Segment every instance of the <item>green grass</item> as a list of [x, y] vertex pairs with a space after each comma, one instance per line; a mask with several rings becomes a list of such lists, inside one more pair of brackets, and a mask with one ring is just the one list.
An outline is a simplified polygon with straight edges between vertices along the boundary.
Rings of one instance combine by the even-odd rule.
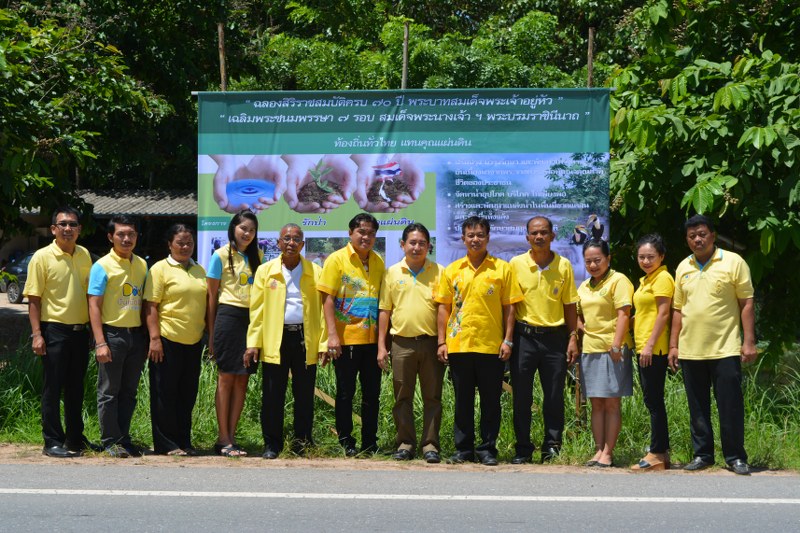
[[[783, 366], [767, 369], [757, 365], [746, 367], [744, 385], [746, 412], [746, 448], [753, 466], [772, 469], [800, 469], [800, 355], [799, 351], [786, 354]], [[41, 443], [40, 410], [41, 362], [32, 352], [29, 345], [22, 345], [13, 353], [0, 355], [0, 442]], [[614, 460], [619, 465], [634, 464], [644, 453], [649, 441], [649, 416], [643, 402], [637, 379], [633, 397], [623, 399], [623, 425]], [[688, 410], [680, 375], [669, 375], [665, 395], [667, 404], [673, 460], [686, 462], [692, 458]], [[555, 463], [581, 465], [593, 454], [593, 444], [590, 429], [585, 421], [590, 415], [585, 405], [583, 420], [575, 416], [573, 389], [568, 385], [565, 396], [567, 418], [562, 453]], [[194, 413], [193, 433], [195, 445], [202, 449], [210, 449], [216, 439], [216, 418], [214, 408], [215, 366], [204, 359], [200, 380], [200, 391]], [[263, 445], [259, 420], [261, 389], [261, 372], [250, 378], [247, 399], [237, 435], [240, 443], [251, 453], [260, 453]], [[310, 457], [339, 457], [343, 455], [336, 437], [333, 407], [316, 398], [314, 436], [316, 446], [310, 453]], [[391, 379], [386, 373], [382, 382], [380, 420], [378, 437], [381, 448], [388, 451], [394, 448], [395, 430], [391, 415], [393, 401]], [[149, 388], [146, 369], [139, 388], [138, 404], [132, 425], [134, 441], [147, 445], [152, 444], [149, 411]], [[99, 433], [95, 400], [96, 365], [92, 362], [87, 373], [84, 415], [87, 436], [97, 442]], [[502, 397], [503, 414], [498, 445], [501, 460], [509, 460], [514, 454], [511, 396], [505, 392]], [[443, 394], [443, 418], [441, 432], [442, 453], [453, 453], [453, 392], [450, 380], [446, 376]], [[541, 390], [537, 384], [534, 394], [534, 411], [532, 433], [534, 443], [541, 441], [543, 431], [541, 416]], [[317, 387], [331, 396], [335, 396], [335, 378], [332, 365], [318, 370]], [[290, 439], [293, 404], [290, 391], [287, 396], [285, 435]], [[418, 428], [421, 424], [422, 401], [418, 390], [415, 400]], [[719, 430], [714, 411], [715, 433], [719, 442]], [[290, 455], [288, 442], [283, 454]], [[357, 396], [353, 405], [358, 406], [361, 399]], [[357, 425], [353, 433], [358, 437], [359, 429]]]

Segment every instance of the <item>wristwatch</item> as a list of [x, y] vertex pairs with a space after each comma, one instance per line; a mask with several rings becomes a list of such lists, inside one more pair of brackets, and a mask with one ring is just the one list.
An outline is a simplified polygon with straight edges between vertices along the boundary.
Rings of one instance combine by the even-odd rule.
[[616, 353], [621, 353], [622, 350], [621, 347], [613, 346], [611, 348], [611, 352]]
[[512, 341], [509, 341], [504, 339], [503, 341], [503, 345], [504, 344], [512, 348], [513, 348], [513, 344], [514, 345]]

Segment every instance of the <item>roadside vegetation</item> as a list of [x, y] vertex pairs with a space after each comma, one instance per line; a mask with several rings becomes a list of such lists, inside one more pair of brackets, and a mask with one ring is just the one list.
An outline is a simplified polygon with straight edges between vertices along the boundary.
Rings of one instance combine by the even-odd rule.
[[[745, 368], [744, 390], [746, 413], [746, 448], [754, 469], [800, 469], [800, 345], [785, 359], [792, 363], [772, 368], [757, 364]], [[40, 405], [41, 364], [24, 343], [16, 351], [0, 356], [0, 441], [41, 445]], [[625, 468], [639, 460], [649, 442], [649, 416], [644, 405], [637, 378], [633, 397], [622, 400], [623, 423], [615, 458], [615, 465]], [[562, 455], [553, 463], [580, 466], [593, 454], [593, 441], [588, 424], [588, 406], [583, 407], [584, 416], [576, 417], [574, 387], [565, 390], [566, 428]], [[669, 375], [665, 395], [669, 417], [673, 461], [688, 462], [692, 457], [689, 417], [681, 376]], [[217, 434], [214, 401], [216, 372], [214, 364], [204, 358], [200, 381], [200, 391], [193, 418], [194, 445], [210, 454]], [[252, 455], [260, 456], [263, 448], [259, 418], [261, 399], [261, 372], [250, 379], [247, 398], [237, 436], [239, 443]], [[334, 408], [317, 397], [315, 407], [314, 439], [316, 444], [308, 457], [344, 457], [335, 435]], [[137, 406], [131, 430], [134, 441], [148, 448], [151, 444], [148, 374], [145, 370], [140, 386]], [[395, 429], [391, 413], [393, 399], [390, 375], [385, 374], [382, 382], [379, 445], [385, 452], [394, 451]], [[96, 400], [96, 364], [92, 362], [87, 373], [84, 417], [87, 435], [93, 442], [99, 440]], [[447, 373], [443, 395], [443, 418], [441, 437], [443, 458], [453, 453], [453, 390]], [[511, 396], [505, 391], [502, 398], [503, 416], [498, 445], [501, 461], [509, 461], [514, 454]], [[330, 396], [335, 397], [335, 378], [332, 366], [318, 371], [317, 387]], [[541, 408], [541, 391], [537, 382], [534, 399], [533, 441], [540, 441], [542, 433]], [[291, 439], [293, 404], [290, 392], [287, 396], [285, 427], [287, 439]], [[416, 408], [418, 428], [421, 424], [421, 398], [417, 389]], [[281, 457], [292, 458], [289, 440]], [[714, 411], [715, 432], [718, 441], [719, 429]], [[721, 450], [717, 449], [718, 464], [722, 464]], [[388, 460], [388, 455], [378, 454], [377, 459]], [[353, 404], [359, 406], [358, 396]]]

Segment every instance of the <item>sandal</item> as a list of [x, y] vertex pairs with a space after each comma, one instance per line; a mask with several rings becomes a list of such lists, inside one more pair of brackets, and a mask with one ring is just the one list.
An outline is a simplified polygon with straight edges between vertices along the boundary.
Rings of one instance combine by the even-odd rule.
[[180, 448], [176, 448], [166, 453], [168, 454], [165, 455], [171, 456], [175, 456], [184, 457], [188, 456], [188, 453], [184, 451], [184, 450]]
[[217, 452], [217, 446], [221, 445], [215, 445], [215, 451], [220, 455], [227, 457], [239, 457], [246, 456], [247, 452], [244, 451], [234, 444], [230, 444], [226, 445], [222, 445]]
[[631, 469], [636, 472], [653, 471], [661, 471], [670, 468], [670, 462], [668, 453], [648, 453], [645, 457], [640, 460], [638, 464], [632, 466]]

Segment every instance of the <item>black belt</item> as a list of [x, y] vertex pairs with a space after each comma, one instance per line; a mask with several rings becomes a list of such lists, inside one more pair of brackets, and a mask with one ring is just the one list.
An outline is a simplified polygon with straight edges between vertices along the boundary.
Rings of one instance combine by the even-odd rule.
[[142, 331], [142, 326], [132, 327], [120, 327], [109, 325], [103, 324], [103, 328], [108, 331], [117, 332], [136, 333]]
[[432, 335], [422, 335], [411, 337], [396, 335], [394, 335], [393, 338], [405, 339], [417, 341], [428, 340], [436, 338], [436, 336]]
[[303, 324], [284, 324], [284, 330], [286, 331], [293, 332], [297, 332], [302, 331], [303, 327]]
[[89, 328], [87, 324], [65, 324], [57, 322], [42, 322], [42, 324], [54, 325], [54, 326], [62, 328], [66, 328], [72, 331], [83, 331]]
[[523, 321], [516, 321], [517, 328], [520, 328], [522, 333], [528, 336], [538, 334], [538, 335], [547, 334], [557, 333], [562, 332], [566, 330], [566, 325], [562, 325], [553, 327], [530, 325]]

